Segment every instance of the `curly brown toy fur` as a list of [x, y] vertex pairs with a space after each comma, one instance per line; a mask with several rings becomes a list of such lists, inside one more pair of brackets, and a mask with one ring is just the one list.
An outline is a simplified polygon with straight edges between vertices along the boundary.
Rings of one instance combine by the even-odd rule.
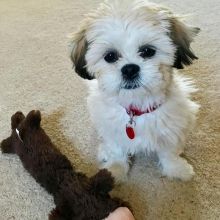
[[[121, 206], [128, 206], [128, 204], [117, 198], [111, 198], [109, 192], [114, 188], [114, 180], [111, 175], [111, 173], [104, 169], [100, 170], [97, 174], [90, 178], [82, 173], [76, 172], [67, 157], [61, 154], [59, 150], [56, 148], [40, 125], [41, 117], [41, 112], [32, 110], [25, 119], [25, 117], [22, 112], [16, 112], [11, 118], [11, 124], [12, 132], [10, 137], [2, 141], [1, 146], [2, 153], [14, 153], [19, 156], [25, 168], [35, 179], [42, 186], [50, 193], [54, 196], [54, 201], [56, 205], [56, 208], [52, 210], [49, 216], [49, 220], [100, 220], [106, 218], [112, 211]], [[16, 128], [19, 133], [17, 135]]]

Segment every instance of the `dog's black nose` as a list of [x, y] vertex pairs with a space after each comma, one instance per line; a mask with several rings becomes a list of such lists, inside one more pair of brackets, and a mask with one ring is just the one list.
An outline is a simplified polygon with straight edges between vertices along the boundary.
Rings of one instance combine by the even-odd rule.
[[138, 77], [139, 75], [140, 67], [138, 65], [134, 64], [128, 64], [124, 66], [123, 66], [121, 70], [123, 77], [126, 80], [132, 80]]

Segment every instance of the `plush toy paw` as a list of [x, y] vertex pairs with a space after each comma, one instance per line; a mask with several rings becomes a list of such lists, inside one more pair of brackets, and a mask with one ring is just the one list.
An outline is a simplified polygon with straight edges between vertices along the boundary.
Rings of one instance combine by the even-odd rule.
[[2, 141], [0, 146], [2, 153], [12, 153], [13, 151], [12, 147], [11, 146], [11, 137], [8, 138]]
[[100, 169], [98, 173], [91, 177], [89, 182], [90, 184], [90, 189], [98, 194], [103, 194], [103, 195], [107, 194], [113, 189], [114, 185], [114, 178], [112, 176], [111, 172], [110, 172], [106, 169]]

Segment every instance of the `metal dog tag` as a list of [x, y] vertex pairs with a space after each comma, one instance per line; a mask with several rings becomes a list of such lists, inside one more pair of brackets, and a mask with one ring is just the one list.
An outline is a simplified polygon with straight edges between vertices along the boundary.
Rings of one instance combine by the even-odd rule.
[[135, 137], [135, 130], [134, 132], [135, 121], [133, 120], [133, 116], [134, 117], [132, 113], [130, 113], [130, 119], [126, 126], [126, 132], [127, 136], [131, 139], [134, 139]]

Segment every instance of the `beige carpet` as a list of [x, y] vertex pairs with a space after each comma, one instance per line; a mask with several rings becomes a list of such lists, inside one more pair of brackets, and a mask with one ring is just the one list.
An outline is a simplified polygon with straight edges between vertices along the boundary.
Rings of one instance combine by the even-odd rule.
[[[82, 14], [96, 6], [97, 0], [0, 0], [0, 7], [0, 139], [6, 138], [10, 131], [10, 117], [16, 110], [21, 110], [25, 113], [32, 109], [40, 109], [43, 114], [43, 125], [52, 139], [77, 167], [90, 175], [96, 171], [95, 162], [95, 151], [98, 141], [90, 121], [86, 107], [86, 88], [82, 80], [73, 73], [68, 55], [67, 42], [66, 36], [75, 29], [78, 23], [82, 18]], [[194, 97], [202, 106], [198, 119], [197, 127], [195, 128], [186, 145], [186, 156], [194, 167], [197, 175], [191, 182], [185, 183], [177, 181], [171, 181], [161, 177], [161, 172], [156, 168], [156, 159], [138, 157], [132, 169], [129, 181], [115, 190], [113, 193], [131, 202], [137, 220], [209, 220], [220, 219], [220, 127], [220, 104], [219, 95], [220, 43], [220, 4], [219, 0], [201, 0], [197, 1], [189, 0], [156, 0], [162, 2], [172, 8], [178, 13], [191, 13], [190, 21], [202, 29], [193, 46], [200, 59], [193, 65], [186, 69], [184, 73], [194, 78], [200, 90]], [[46, 220], [48, 213], [54, 205], [52, 197], [45, 192], [23, 168], [18, 158], [13, 155], [0, 155], [0, 220]]]

